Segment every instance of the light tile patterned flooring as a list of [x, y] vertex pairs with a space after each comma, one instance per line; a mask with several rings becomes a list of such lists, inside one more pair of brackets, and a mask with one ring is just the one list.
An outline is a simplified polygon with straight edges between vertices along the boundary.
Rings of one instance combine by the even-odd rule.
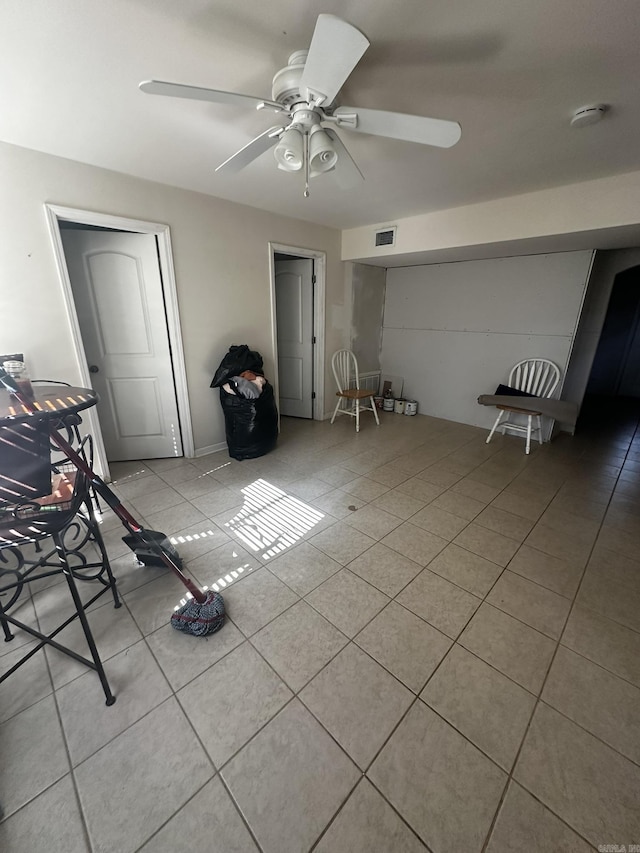
[[[636, 421], [557, 440], [525, 457], [522, 440], [498, 437], [487, 447], [486, 431], [429, 417], [386, 414], [379, 429], [366, 418], [358, 436], [348, 418], [325, 424], [284, 419], [278, 449], [264, 458], [237, 463], [223, 453], [196, 459], [113, 465], [118, 491], [148, 526], [174, 535], [191, 577], [223, 591], [229, 618], [222, 631], [205, 639], [182, 636], [167, 621], [183, 592], [179, 582], [163, 570], [134, 567], [117, 520], [107, 514], [103, 528], [126, 606], [116, 611], [105, 597], [89, 616], [118, 702], [107, 709], [96, 676], [54, 652], [39, 653], [0, 688], [0, 849], [6, 853], [211, 851], [223, 853], [417, 853], [421, 851], [586, 851], [601, 845], [640, 844], [640, 434], [634, 438]], [[54, 584], [25, 601], [23, 613], [46, 625], [66, 607], [66, 585]], [[26, 638], [0, 646], [0, 672], [7, 669]], [[68, 628], [65, 640], [83, 650], [76, 626]]]

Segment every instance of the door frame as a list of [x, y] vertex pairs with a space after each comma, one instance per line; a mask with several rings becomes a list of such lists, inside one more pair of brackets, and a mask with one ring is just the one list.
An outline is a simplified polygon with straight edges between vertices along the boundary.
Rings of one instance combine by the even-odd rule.
[[[82, 340], [81, 332], [59, 226], [59, 221], [69, 221], [84, 225], [96, 226], [134, 233], [154, 234], [157, 238], [159, 264], [162, 279], [168, 334], [171, 350], [173, 372], [184, 457], [189, 459], [195, 455], [193, 433], [188, 392], [170, 232], [168, 225], [45, 203], [45, 211], [54, 252], [55, 261], [71, 330], [74, 352], [82, 383], [86, 387], [91, 387], [91, 376]], [[97, 468], [105, 477], [109, 477], [109, 467], [98, 416], [95, 407], [86, 411], [89, 431], [93, 434]]]
[[279, 410], [279, 381], [277, 335], [277, 322], [275, 272], [275, 254], [286, 254], [294, 257], [312, 259], [314, 263], [314, 273], [315, 277], [313, 301], [313, 334], [315, 338], [313, 353], [313, 389], [315, 396], [312, 401], [312, 420], [324, 420], [325, 362], [325, 303], [326, 281], [326, 252], [287, 245], [275, 242], [269, 242], [270, 295], [271, 303], [271, 335], [274, 358], [274, 388]]

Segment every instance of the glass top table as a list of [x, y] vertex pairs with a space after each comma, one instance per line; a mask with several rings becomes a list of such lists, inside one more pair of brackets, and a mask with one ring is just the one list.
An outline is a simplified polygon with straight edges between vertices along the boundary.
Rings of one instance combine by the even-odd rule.
[[96, 405], [99, 400], [97, 392], [92, 389], [57, 384], [53, 385], [37, 384], [34, 386], [34, 396], [30, 401], [36, 411], [32, 412], [6, 389], [0, 389], [0, 425], [25, 421], [34, 418], [48, 417], [55, 419], [78, 412]]

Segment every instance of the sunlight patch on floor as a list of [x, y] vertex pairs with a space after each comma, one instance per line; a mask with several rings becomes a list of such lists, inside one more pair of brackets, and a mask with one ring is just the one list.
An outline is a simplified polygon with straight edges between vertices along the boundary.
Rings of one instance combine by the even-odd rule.
[[261, 554], [262, 559], [271, 559], [293, 545], [316, 525], [325, 516], [321, 512], [262, 479], [258, 479], [241, 490], [245, 498], [243, 508], [224, 525], [232, 532], [250, 549]]

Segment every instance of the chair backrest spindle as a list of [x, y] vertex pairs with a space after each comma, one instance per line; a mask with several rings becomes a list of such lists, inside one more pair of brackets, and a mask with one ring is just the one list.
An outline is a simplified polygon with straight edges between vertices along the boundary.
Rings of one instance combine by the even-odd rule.
[[351, 382], [354, 381], [356, 390], [360, 387], [357, 361], [353, 352], [349, 350], [344, 349], [336, 352], [332, 358], [332, 367], [337, 386], [340, 391], [351, 388]]
[[552, 362], [546, 359], [527, 359], [516, 364], [511, 370], [508, 381], [510, 386], [538, 397], [550, 398], [557, 388], [560, 378], [559, 368]]

